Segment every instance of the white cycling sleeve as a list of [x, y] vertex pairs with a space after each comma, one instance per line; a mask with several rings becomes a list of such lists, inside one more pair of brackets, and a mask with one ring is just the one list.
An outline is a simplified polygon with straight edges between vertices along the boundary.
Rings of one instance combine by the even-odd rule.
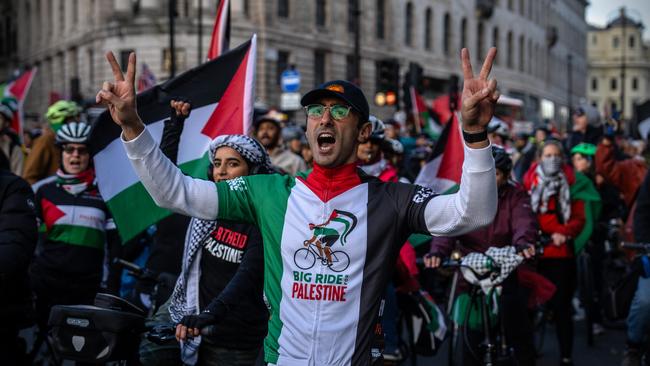
[[218, 196], [215, 183], [187, 176], [164, 155], [147, 129], [133, 140], [127, 141], [122, 137], [122, 141], [132, 165], [141, 182], [158, 206], [189, 216], [207, 220], [216, 220], [218, 209]]
[[432, 235], [441, 236], [457, 236], [475, 230], [492, 222], [497, 210], [497, 192], [494, 162], [491, 146], [480, 149], [472, 149], [465, 145], [461, 179], [459, 191], [453, 194], [436, 196], [429, 201], [425, 209], [425, 220], [428, 230]]

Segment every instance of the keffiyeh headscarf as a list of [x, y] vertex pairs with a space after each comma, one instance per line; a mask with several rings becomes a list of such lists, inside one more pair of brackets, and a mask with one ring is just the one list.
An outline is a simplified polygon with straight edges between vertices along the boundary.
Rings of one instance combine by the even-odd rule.
[[548, 212], [548, 204], [549, 200], [552, 196], [556, 196], [556, 204], [558, 212], [560, 213], [565, 223], [571, 218], [571, 206], [570, 189], [569, 184], [564, 174], [561, 171], [554, 175], [547, 175], [542, 167], [542, 164], [539, 164], [536, 169], [537, 181], [531, 189], [531, 205], [534, 212], [543, 214]]
[[210, 161], [214, 166], [214, 157], [217, 149], [224, 146], [232, 148], [240, 154], [251, 166], [251, 174], [260, 174], [269, 173], [274, 171], [268, 154], [263, 146], [256, 140], [248, 136], [242, 135], [223, 135], [212, 140], [209, 146], [210, 155], [209, 156]]

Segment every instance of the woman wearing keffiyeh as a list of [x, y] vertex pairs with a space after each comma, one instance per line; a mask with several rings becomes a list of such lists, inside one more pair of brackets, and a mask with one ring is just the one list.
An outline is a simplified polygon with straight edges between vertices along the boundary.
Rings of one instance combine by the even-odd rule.
[[531, 196], [531, 206], [536, 215], [543, 235], [550, 237], [551, 242], [545, 249], [539, 264], [539, 272], [553, 282], [557, 288], [556, 292], [550, 301], [550, 305], [556, 317], [556, 328], [561, 357], [561, 365], [572, 365], [573, 321], [571, 311], [571, 301], [576, 288], [576, 282], [575, 239], [581, 232], [585, 223], [585, 202], [572, 192], [572, 187], [576, 181], [576, 176], [572, 168], [565, 163], [561, 144], [553, 140], [547, 140], [541, 147], [538, 162], [533, 164], [524, 177], [524, 184]]
[[[263, 257], [262, 238], [258, 228], [248, 223], [224, 220], [210, 221], [192, 218], [186, 235], [183, 253], [182, 270], [167, 306], [163, 305], [160, 311], [168, 311], [172, 322], [177, 324], [177, 336], [181, 341], [180, 357], [185, 365], [253, 365], [259, 354], [263, 339], [267, 332], [268, 312], [263, 300]], [[209, 158], [208, 179], [215, 181], [234, 180], [241, 176], [270, 173], [274, 171], [265, 149], [255, 140], [245, 135], [223, 135], [214, 139], [209, 146]], [[143, 364], [159, 364], [154, 347], [142, 345], [140, 353]], [[173, 112], [182, 118], [189, 116], [190, 106], [187, 101], [171, 101]], [[213, 334], [199, 336], [193, 331], [202, 329], [208, 325], [215, 325]], [[173, 143], [177, 144], [181, 134], [179, 130]], [[170, 360], [174, 364], [179, 364], [177, 360]], [[163, 136], [163, 140], [168, 141], [167, 136]]]

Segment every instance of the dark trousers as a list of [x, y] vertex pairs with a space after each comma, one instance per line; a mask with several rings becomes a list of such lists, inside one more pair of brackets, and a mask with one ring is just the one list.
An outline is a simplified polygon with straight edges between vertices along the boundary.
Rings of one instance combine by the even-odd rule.
[[0, 328], [0, 360], [3, 365], [21, 365], [25, 363], [25, 346], [20, 341], [18, 335], [18, 327], [8, 324], [3, 324]]
[[551, 281], [556, 287], [556, 292], [549, 302], [549, 307], [554, 315], [557, 336], [561, 358], [572, 358], [573, 334], [572, 299], [576, 289], [576, 263], [574, 258], [553, 258], [551, 259], [542, 259], [539, 263], [539, 273]]

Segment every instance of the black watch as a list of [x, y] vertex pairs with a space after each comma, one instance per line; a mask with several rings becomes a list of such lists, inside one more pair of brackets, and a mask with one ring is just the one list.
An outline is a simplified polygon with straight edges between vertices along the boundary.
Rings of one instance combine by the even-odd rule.
[[463, 132], [462, 130], [464, 140], [468, 143], [472, 143], [481, 142], [487, 140], [488, 138], [486, 129], [480, 132], [475, 132], [471, 133], [466, 131], [463, 128]]

